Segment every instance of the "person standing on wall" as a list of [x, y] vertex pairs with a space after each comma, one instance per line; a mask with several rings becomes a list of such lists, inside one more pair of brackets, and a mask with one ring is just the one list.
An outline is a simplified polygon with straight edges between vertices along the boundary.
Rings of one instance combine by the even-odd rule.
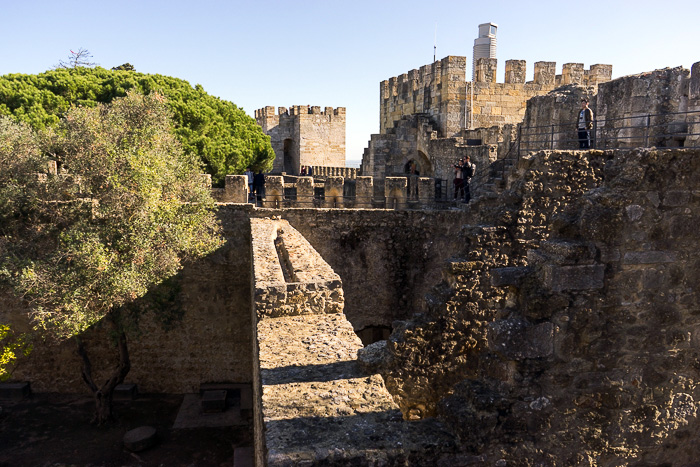
[[581, 102], [581, 109], [578, 115], [578, 129], [579, 149], [589, 149], [591, 146], [591, 131], [593, 127], [593, 112], [588, 106], [588, 99], [582, 97]]
[[265, 197], [265, 176], [260, 169], [257, 174], [254, 176], [254, 180], [253, 184], [256, 195], [256, 199], [262, 202]]
[[454, 165], [454, 178], [453, 182], [454, 186], [454, 200], [461, 199], [464, 193], [463, 187], [462, 170], [462, 164], [461, 160], [457, 159]]
[[253, 188], [254, 174], [251, 169], [251, 167], [247, 167], [245, 174], [247, 178], [247, 180], [249, 191], [249, 200], [253, 195]]
[[463, 159], [462, 167], [462, 176], [464, 192], [464, 196], [463, 203], [469, 203], [471, 197], [470, 194], [470, 185], [471, 179], [475, 173], [476, 166], [470, 160], [470, 156], [466, 155]]

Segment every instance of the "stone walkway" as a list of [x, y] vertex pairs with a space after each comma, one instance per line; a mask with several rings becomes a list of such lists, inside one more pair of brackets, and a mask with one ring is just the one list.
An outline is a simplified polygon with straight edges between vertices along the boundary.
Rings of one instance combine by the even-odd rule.
[[[357, 352], [363, 345], [342, 311], [342, 289], [326, 307], [319, 307], [318, 292], [328, 298], [328, 284], [339, 283], [339, 278], [303, 237], [284, 221], [252, 219], [258, 357], [260, 371], [258, 378], [260, 396], [257, 411], [256, 455], [259, 465], [376, 465], [409, 462], [414, 465], [428, 465], [453, 448], [453, 438], [433, 419], [417, 422], [405, 422], [379, 374], [364, 373], [357, 362]], [[288, 288], [306, 291], [309, 305], [305, 308], [295, 299], [294, 315], [271, 317], [264, 312], [270, 305], [269, 295], [275, 295], [281, 301], [281, 265], [271, 265], [281, 257], [296, 278], [305, 277], [314, 279], [303, 284], [287, 283]], [[285, 251], [273, 254], [278, 231], [283, 231]]]

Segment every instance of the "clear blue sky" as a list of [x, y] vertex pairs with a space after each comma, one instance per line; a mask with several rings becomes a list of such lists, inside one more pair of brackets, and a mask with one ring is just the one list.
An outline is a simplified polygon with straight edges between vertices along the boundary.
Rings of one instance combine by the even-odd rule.
[[94, 61], [107, 69], [129, 61], [140, 72], [166, 74], [202, 85], [207, 92], [235, 103], [252, 116], [255, 109], [267, 106], [317, 105], [347, 108], [347, 160], [359, 160], [369, 138], [379, 130], [379, 82], [432, 62], [437, 23], [437, 59], [451, 55], [467, 56], [469, 64], [479, 23], [492, 22], [498, 24], [498, 81], [503, 82], [505, 59], [527, 60], [529, 81], [536, 61], [556, 61], [558, 74], [563, 63], [613, 64], [613, 78], [676, 65], [688, 68], [700, 59], [700, 4], [699, 0], [638, 1], [434, 1], [330, 0], [168, 1], [0, 0], [0, 75], [11, 73], [39, 73], [68, 58], [70, 49], [85, 48], [92, 53]]

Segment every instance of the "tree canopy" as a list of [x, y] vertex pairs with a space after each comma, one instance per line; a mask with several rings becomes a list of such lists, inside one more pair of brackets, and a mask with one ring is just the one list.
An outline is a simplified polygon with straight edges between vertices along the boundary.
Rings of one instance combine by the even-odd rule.
[[[144, 295], [149, 288], [178, 272], [182, 261], [208, 253], [219, 245], [219, 228], [213, 212], [213, 202], [208, 189], [201, 181], [199, 162], [192, 154], [184, 152], [170, 131], [167, 108], [159, 94], [143, 96], [132, 93], [105, 106], [72, 108], [61, 121], [59, 127], [39, 136], [26, 126], [0, 117], [0, 271], [32, 305], [34, 323], [58, 339], [77, 335], [110, 312]], [[64, 174], [46, 174], [51, 157], [61, 157]]]
[[157, 92], [165, 96], [172, 115], [174, 131], [185, 151], [200, 156], [206, 172], [211, 174], [215, 183], [221, 184], [227, 174], [242, 173], [249, 166], [263, 170], [270, 169], [274, 155], [269, 138], [249, 115], [232, 103], [207, 94], [200, 85], [193, 87], [184, 80], [156, 74], [145, 74], [125, 69], [107, 70], [101, 67], [91, 68], [78, 66], [74, 68], [60, 68], [35, 75], [15, 74], [0, 76], [0, 115], [6, 115], [25, 123], [37, 130], [58, 124], [60, 118], [66, 114], [72, 106], [94, 107], [100, 103], [108, 103], [132, 90], [145, 94]]
[[[111, 418], [111, 395], [115, 386], [123, 381], [130, 368], [125, 329], [120, 318], [125, 310], [134, 311], [134, 302], [177, 273], [185, 261], [200, 257], [216, 249], [222, 242], [210, 190], [202, 181], [200, 161], [193, 153], [184, 151], [171, 130], [170, 111], [163, 96], [155, 92], [147, 96], [130, 91], [126, 97], [114, 99], [111, 104], [70, 108], [57, 125], [36, 132], [27, 125], [0, 116], [0, 286], [9, 286], [29, 304], [32, 323], [45, 336], [58, 341], [76, 337], [83, 362], [83, 377], [95, 395], [97, 404], [96, 420], [103, 422]], [[79, 337], [87, 328], [107, 317], [118, 337], [120, 362], [112, 377], [99, 388], [92, 379], [89, 359]], [[22, 336], [14, 336], [4, 324], [0, 329], [2, 367], [12, 362], [18, 352], [29, 349]], [[56, 160], [62, 163], [59, 171], [49, 169]]]

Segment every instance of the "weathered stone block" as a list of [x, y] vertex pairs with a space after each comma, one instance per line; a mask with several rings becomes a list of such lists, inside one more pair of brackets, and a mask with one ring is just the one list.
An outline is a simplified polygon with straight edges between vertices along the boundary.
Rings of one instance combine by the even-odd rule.
[[297, 203], [302, 207], [313, 207], [313, 202], [315, 190], [315, 186], [313, 177], [299, 177], [296, 184], [297, 192]]
[[244, 203], [248, 203], [249, 189], [247, 181], [247, 176], [243, 175], [227, 175], [225, 178], [225, 189], [223, 202]]
[[284, 180], [282, 176], [265, 176], [265, 200], [264, 207], [276, 207], [280, 206], [284, 198]]
[[598, 289], [603, 287], [604, 283], [604, 265], [598, 264], [594, 265], [566, 266], [560, 266], [548, 265], [544, 267], [544, 285], [555, 292], [570, 290], [577, 290]]
[[545, 256], [547, 260], [561, 265], [567, 264], [572, 265], [574, 264], [589, 263], [594, 260], [596, 251], [595, 247], [591, 244], [583, 242], [574, 242], [557, 240], [555, 241], [545, 241], [541, 243], [540, 253]]
[[371, 203], [374, 191], [373, 182], [373, 177], [369, 176], [361, 176], [356, 178], [356, 201], [355, 206], [358, 208], [369, 208], [373, 205]]
[[552, 356], [554, 347], [554, 325], [550, 321], [536, 325], [531, 325], [526, 322], [518, 320], [498, 320], [489, 324], [488, 333], [488, 345], [490, 350], [501, 353], [506, 357], [515, 360], [522, 360], [528, 358], [540, 358]]
[[435, 184], [434, 179], [425, 177], [420, 177], [418, 180], [418, 197], [421, 204], [425, 206], [430, 203], [430, 201], [434, 199], [435, 195]]
[[155, 428], [150, 426], [144, 426], [142, 427], [136, 428], [129, 431], [125, 434], [123, 440], [125, 448], [133, 452], [139, 452], [148, 449], [157, 443], [157, 432]]
[[531, 272], [531, 268], [527, 267], [506, 267], [502, 268], [495, 268], [490, 270], [491, 278], [491, 285], [495, 287], [509, 286], [511, 285], [516, 286], [520, 285], [521, 281]]
[[676, 257], [674, 252], [662, 251], [638, 251], [636, 252], [625, 252], [623, 259], [623, 264], [647, 264], [668, 263], [676, 262]]
[[329, 208], [338, 207], [343, 207], [343, 200], [344, 178], [340, 176], [331, 176], [326, 179], [324, 188], [325, 206]]
[[385, 187], [386, 207], [389, 209], [403, 209], [406, 207], [407, 179], [406, 177], [386, 177], [385, 182]]

